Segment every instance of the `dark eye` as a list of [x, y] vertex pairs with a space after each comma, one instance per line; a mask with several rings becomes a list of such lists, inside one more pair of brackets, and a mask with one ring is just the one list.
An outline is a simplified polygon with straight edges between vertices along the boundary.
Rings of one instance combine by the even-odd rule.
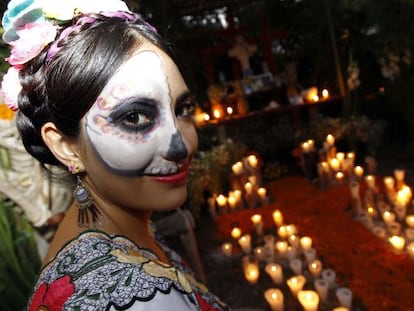
[[151, 128], [155, 125], [158, 113], [157, 111], [156, 105], [153, 101], [146, 99], [134, 99], [119, 105], [108, 117], [108, 122], [126, 131], [133, 132], [145, 131]]
[[177, 105], [175, 111], [177, 117], [186, 118], [190, 118], [193, 116], [195, 109], [195, 104], [194, 99], [192, 96], [188, 96], [188, 97], [179, 103]]

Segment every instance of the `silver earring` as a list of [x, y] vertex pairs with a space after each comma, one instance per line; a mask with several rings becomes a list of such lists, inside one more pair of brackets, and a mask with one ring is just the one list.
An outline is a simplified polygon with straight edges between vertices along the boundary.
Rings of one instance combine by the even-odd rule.
[[80, 227], [89, 227], [90, 222], [89, 219], [89, 212], [92, 217], [92, 224], [98, 224], [98, 219], [101, 215], [100, 211], [96, 207], [88, 189], [85, 186], [79, 176], [77, 176], [77, 184], [73, 192], [74, 198], [76, 203], [78, 207], [78, 217], [77, 222]]

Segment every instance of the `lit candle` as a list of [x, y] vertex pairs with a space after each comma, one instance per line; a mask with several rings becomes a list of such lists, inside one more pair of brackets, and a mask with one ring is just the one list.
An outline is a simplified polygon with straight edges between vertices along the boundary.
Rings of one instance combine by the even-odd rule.
[[336, 277], [336, 273], [334, 270], [330, 269], [323, 269], [322, 272], [322, 279], [327, 282], [327, 283], [329, 287], [333, 287], [335, 283]]
[[220, 194], [216, 199], [216, 201], [218, 205], [221, 209], [225, 209], [227, 205], [227, 198], [222, 194]]
[[331, 146], [333, 146], [335, 142], [335, 139], [333, 135], [329, 134], [328, 134], [326, 138], [326, 142]]
[[248, 234], [243, 234], [245, 235], [241, 236], [239, 240], [238, 239], [239, 244], [244, 252], [246, 253], [250, 253], [251, 251], [251, 236]]
[[259, 246], [255, 247], [253, 252], [254, 252], [255, 257], [258, 261], [262, 261], [264, 258], [264, 250], [262, 246]]
[[233, 108], [229, 106], [229, 107], [226, 108], [226, 111], [228, 115], [232, 115], [233, 113]]
[[347, 307], [345, 308], [351, 309], [352, 307], [352, 292], [349, 288], [341, 287], [336, 290], [336, 296], [338, 299], [340, 306]]
[[312, 238], [311, 238], [307, 236], [304, 236], [300, 238], [300, 243], [301, 247], [303, 250], [310, 249], [312, 246]]
[[343, 307], [337, 307], [333, 309], [331, 310], [333, 311], [351, 311], [347, 308]]
[[258, 160], [256, 156], [254, 155], [249, 155], [247, 158], [248, 163], [251, 168], [256, 168], [258, 165]]
[[283, 225], [279, 227], [277, 231], [280, 238], [284, 239], [288, 237], [288, 233], [287, 228], [285, 225]]
[[364, 173], [364, 169], [360, 166], [356, 166], [354, 169], [354, 173], [356, 177], [360, 178], [362, 177]]
[[280, 226], [283, 225], [283, 217], [282, 213], [278, 210], [275, 210], [272, 214], [273, 220], [276, 225], [276, 226]]
[[279, 289], [274, 288], [270, 288], [265, 291], [264, 296], [271, 309], [271, 311], [283, 311], [284, 309], [284, 299], [282, 291]]
[[340, 171], [336, 173], [335, 176], [336, 181], [340, 184], [341, 184], [344, 179], [344, 173]]
[[405, 245], [405, 241], [404, 237], [395, 235], [394, 235], [389, 238], [389, 240], [390, 244], [397, 250], [399, 251], [404, 249]]
[[208, 113], [204, 113], [203, 115], [205, 123], [206, 121], [207, 123], [210, 119], [210, 115]]
[[285, 229], [286, 227], [287, 236], [289, 236], [297, 233], [297, 229], [295, 225], [291, 224], [287, 225], [286, 225]]
[[219, 109], [215, 109], [214, 108], [213, 113], [214, 118], [219, 119], [222, 117], [221, 112]]
[[315, 259], [308, 264], [308, 269], [312, 275], [315, 278], [320, 276], [322, 269], [322, 265], [321, 261]]
[[401, 169], [395, 169], [394, 172], [394, 176], [397, 182], [397, 188], [399, 188], [404, 184], [405, 174], [405, 170]]
[[411, 228], [414, 228], [414, 215], [408, 215], [405, 217], [405, 221], [407, 225]]
[[321, 300], [324, 301], [328, 298], [329, 286], [329, 285], [325, 280], [321, 279], [316, 279], [314, 282], [314, 284], [315, 288], [318, 293]]
[[243, 163], [240, 161], [238, 162], [233, 165], [232, 166], [232, 170], [235, 175], [240, 175], [243, 171]]
[[315, 144], [314, 140], [310, 139], [307, 141], [307, 142], [310, 149], [311, 150], [313, 150], [315, 145]]
[[409, 255], [413, 258], [414, 258], [414, 242], [412, 242], [408, 244], [407, 247], [407, 251]]
[[330, 170], [328, 162], [324, 161], [320, 163], [321, 165], [322, 171], [325, 173], [329, 173]]
[[273, 283], [277, 285], [281, 285], [283, 282], [283, 271], [282, 266], [276, 263], [270, 263], [265, 266], [265, 272], [269, 275], [272, 280]]
[[279, 254], [283, 256], [284, 255], [286, 255], [287, 250], [288, 246], [288, 242], [284, 241], [277, 241], [275, 245], [276, 249]]
[[258, 188], [257, 193], [259, 196], [262, 202], [265, 202], [266, 201], [267, 189], [263, 187], [259, 187], [261, 188]]
[[392, 191], [394, 190], [395, 182], [394, 178], [391, 176], [387, 176], [383, 178], [383, 181], [385, 186], [388, 191]]
[[384, 211], [382, 215], [382, 217], [385, 223], [388, 225], [394, 222], [396, 217], [396, 215], [392, 212], [388, 211]]
[[336, 155], [337, 160], [341, 163], [342, 163], [342, 162], [345, 158], [345, 153], [343, 152], [337, 152]]
[[250, 195], [251, 195], [253, 190], [253, 186], [251, 182], [246, 182], [248, 183], [245, 183], [244, 187], [247, 194]]
[[259, 268], [257, 263], [253, 262], [250, 262], [245, 265], [244, 270], [245, 277], [248, 282], [252, 284], [256, 284], [258, 280], [260, 273]]
[[259, 214], [253, 214], [255, 215], [251, 216], [251, 220], [253, 223], [255, 227], [256, 232], [259, 236], [260, 235], [263, 233], [263, 229], [262, 216]]
[[327, 89], [323, 89], [322, 92], [322, 97], [323, 99], [327, 99], [329, 96], [329, 91]]
[[304, 311], [317, 311], [318, 309], [319, 302], [319, 298], [318, 294], [314, 291], [310, 290], [303, 290], [299, 291], [298, 296], [297, 296], [300, 303], [304, 309]]
[[373, 175], [368, 175], [366, 176], [365, 177], [365, 181], [367, 185], [369, 188], [374, 190], [375, 188], [375, 176]]
[[336, 172], [340, 169], [340, 163], [338, 159], [334, 158], [329, 161], [329, 162], [331, 169]]
[[297, 235], [291, 235], [288, 237], [288, 241], [293, 248], [298, 248], [299, 244], [300, 244], [300, 240]]
[[311, 151], [310, 147], [308, 143], [309, 142], [304, 142], [301, 144], [301, 148], [303, 153], [307, 153], [307, 152]]
[[231, 236], [235, 239], [236, 239], [236, 240], [240, 238], [241, 234], [242, 233], [240, 228], [239, 227], [236, 227], [232, 228], [231, 232]]
[[226, 242], [222, 244], [222, 249], [223, 253], [227, 256], [231, 256], [232, 252], [232, 243], [228, 242]]
[[228, 197], [227, 201], [232, 211], [233, 210], [235, 209], [237, 204], [237, 200], [235, 196], [232, 194]]
[[293, 296], [297, 296], [298, 292], [302, 290], [304, 285], [306, 282], [306, 278], [302, 275], [297, 275], [299, 276], [294, 276], [288, 279], [287, 282], [286, 282]]

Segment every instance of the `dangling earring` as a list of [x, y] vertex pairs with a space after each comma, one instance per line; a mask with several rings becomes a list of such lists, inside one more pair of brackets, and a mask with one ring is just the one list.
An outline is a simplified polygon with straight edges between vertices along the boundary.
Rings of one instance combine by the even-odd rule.
[[[99, 225], [98, 219], [101, 215], [100, 211], [96, 207], [94, 203], [93, 199], [89, 191], [85, 186], [82, 181], [82, 180], [78, 174], [77, 179], [77, 184], [73, 192], [74, 200], [78, 207], [78, 217], [77, 222], [80, 227], [89, 227], [89, 223], [90, 225], [88, 210], [91, 214], [92, 218], [92, 223], [94, 226]], [[79, 166], [76, 164], [70, 164], [69, 167], [69, 171], [73, 174], [77, 174], [79, 171]]]

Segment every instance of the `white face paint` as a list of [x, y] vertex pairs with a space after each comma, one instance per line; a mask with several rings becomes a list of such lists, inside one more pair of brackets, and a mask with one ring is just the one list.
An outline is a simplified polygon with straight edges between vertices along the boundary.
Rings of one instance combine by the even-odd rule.
[[[173, 161], [166, 160], [166, 156], [169, 150], [173, 135], [177, 138], [177, 134], [184, 150], [185, 146], [177, 129], [174, 108], [172, 102], [169, 79], [182, 79], [181, 75], [176, 67], [168, 57], [159, 55], [155, 50], [143, 50], [133, 56], [123, 64], [111, 79], [85, 117], [85, 121], [87, 137], [102, 161], [112, 170], [123, 175], [164, 175], [176, 173], [178, 169], [177, 164]], [[167, 66], [171, 70], [166, 70]]]

